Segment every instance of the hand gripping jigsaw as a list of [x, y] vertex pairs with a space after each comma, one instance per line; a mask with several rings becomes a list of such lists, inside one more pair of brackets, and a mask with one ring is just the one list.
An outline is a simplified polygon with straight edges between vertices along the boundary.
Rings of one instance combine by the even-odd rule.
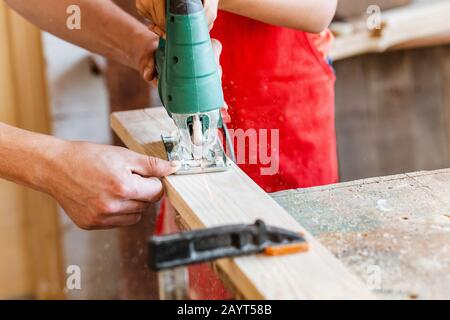
[[187, 174], [226, 170], [230, 165], [222, 144], [218, 129], [224, 128], [220, 110], [224, 105], [224, 100], [219, 68], [215, 59], [206, 18], [201, 0], [167, 0], [166, 7], [166, 39], [161, 39], [156, 55], [157, 70], [159, 77], [159, 94], [164, 106], [175, 123], [178, 130], [171, 136], [162, 137], [170, 161], [179, 161], [181, 167], [177, 174]]

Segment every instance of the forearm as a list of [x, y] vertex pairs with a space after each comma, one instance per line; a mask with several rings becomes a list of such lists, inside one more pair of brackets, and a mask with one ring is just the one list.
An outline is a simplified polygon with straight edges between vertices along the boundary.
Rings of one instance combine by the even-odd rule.
[[48, 182], [49, 172], [53, 166], [53, 161], [58, 157], [57, 153], [59, 153], [66, 142], [50, 136], [34, 133], [13, 127], [0, 122], [0, 178], [6, 179], [45, 192], [50, 192]]
[[55, 198], [64, 210], [77, 225], [84, 229], [102, 229], [135, 224], [141, 219], [141, 213], [147, 211], [149, 204], [160, 199], [163, 193], [162, 183], [159, 178], [173, 173], [179, 168], [163, 160], [149, 157], [129, 150], [125, 148], [94, 144], [86, 142], [71, 142], [58, 139], [50, 136], [34, 133], [9, 126], [0, 122], [0, 177], [47, 193]]
[[[145, 28], [146, 27], [118, 7], [111, 0], [5, 0], [11, 7], [37, 26], [65, 40], [112, 59], [116, 60], [134, 68], [138, 68], [140, 61], [136, 52], [143, 42], [149, 42], [157, 38]], [[71, 30], [66, 26], [69, 15], [65, 12], [70, 5], [78, 5], [81, 10], [81, 30]]]
[[270, 24], [292, 28], [303, 30], [309, 32], [320, 32], [328, 26], [334, 16], [337, 4], [337, 0], [220, 0], [219, 4], [219, 8], [223, 10], [244, 16]]

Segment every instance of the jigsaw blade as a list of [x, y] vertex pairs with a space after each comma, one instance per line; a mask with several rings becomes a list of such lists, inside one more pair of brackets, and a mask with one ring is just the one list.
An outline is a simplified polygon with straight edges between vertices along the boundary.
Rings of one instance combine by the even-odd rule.
[[200, 114], [172, 114], [172, 117], [178, 130], [170, 136], [163, 136], [162, 138], [169, 160], [179, 162], [180, 168], [176, 174], [190, 174], [210, 172], [224, 171], [228, 169], [231, 164], [224, 150], [222, 142], [219, 133], [220, 111], [213, 111]]

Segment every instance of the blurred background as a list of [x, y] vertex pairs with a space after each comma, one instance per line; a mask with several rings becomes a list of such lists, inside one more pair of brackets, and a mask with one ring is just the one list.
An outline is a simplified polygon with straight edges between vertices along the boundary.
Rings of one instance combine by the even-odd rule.
[[[450, 0], [444, 0], [340, 0], [336, 19], [331, 28], [337, 39], [331, 54], [337, 75], [336, 92], [336, 123], [341, 181], [345, 181], [414, 171], [450, 168]], [[147, 269], [145, 263], [146, 255], [145, 238], [151, 230], [152, 212], [140, 225], [122, 230], [86, 232], [78, 229], [60, 210], [51, 198], [0, 179], [0, 298], [76, 299], [155, 298], [155, 277]], [[64, 139], [111, 143], [115, 140], [109, 128], [109, 113], [114, 110], [140, 108], [158, 104], [157, 94], [142, 81], [137, 73], [35, 29], [0, 2], [0, 120], [30, 130], [53, 134]], [[82, 274], [81, 290], [65, 290], [66, 270], [69, 265], [81, 266]], [[134, 15], [134, 1], [122, 0], [116, 2]], [[377, 20], [376, 11], [367, 12], [368, 6], [376, 4], [381, 10], [381, 20]], [[369, 30], [368, 22], [380, 23], [374, 30]]]

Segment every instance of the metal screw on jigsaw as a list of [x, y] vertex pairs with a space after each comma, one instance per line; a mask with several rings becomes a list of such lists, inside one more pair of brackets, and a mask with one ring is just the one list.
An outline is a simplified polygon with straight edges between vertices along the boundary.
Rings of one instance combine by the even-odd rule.
[[188, 174], [228, 170], [230, 164], [220, 140], [218, 129], [223, 128], [222, 118], [220, 110], [224, 106], [224, 102], [221, 79], [212, 46], [208, 27], [201, 0], [167, 0], [166, 26], [166, 40], [161, 39], [156, 55], [157, 69], [159, 80], [159, 93], [163, 104], [174, 121], [178, 131], [171, 136], [162, 136], [169, 160], [180, 162], [181, 169], [176, 173], [180, 174]]

